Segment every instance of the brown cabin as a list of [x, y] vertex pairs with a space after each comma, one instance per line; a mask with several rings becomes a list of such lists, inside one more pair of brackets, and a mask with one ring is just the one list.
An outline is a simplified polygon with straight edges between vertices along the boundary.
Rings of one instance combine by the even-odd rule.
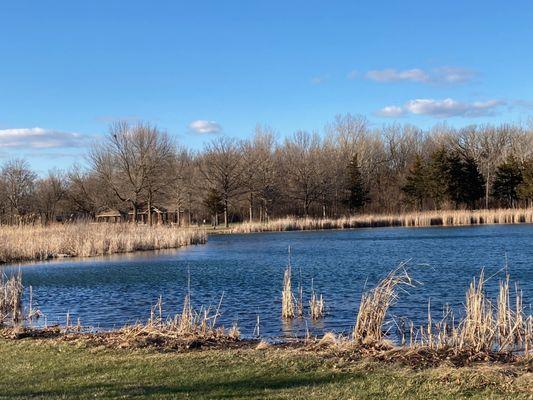
[[[185, 221], [180, 218], [180, 211], [174, 207], [174, 209], [161, 206], [151, 206], [152, 220], [154, 224], [183, 224]], [[131, 222], [134, 218], [134, 213], [131, 209], [126, 212], [122, 212], [116, 209], [106, 209], [96, 215], [96, 222], [103, 222], [115, 223], [122, 222]], [[147, 206], [143, 206], [137, 212], [137, 222], [144, 223], [148, 223], [149, 215]]]
[[96, 214], [96, 221], [99, 222], [111, 222], [113, 223], [124, 222], [127, 220], [127, 216], [119, 210], [115, 209], [106, 209]]

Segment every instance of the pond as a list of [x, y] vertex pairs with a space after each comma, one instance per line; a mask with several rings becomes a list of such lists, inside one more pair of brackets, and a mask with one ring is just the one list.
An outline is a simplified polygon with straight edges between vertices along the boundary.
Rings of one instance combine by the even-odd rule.
[[[82, 324], [101, 329], [114, 328], [148, 318], [150, 307], [162, 296], [166, 315], [180, 312], [190, 274], [190, 287], [193, 306], [217, 306], [223, 294], [220, 323], [227, 326], [237, 322], [244, 337], [251, 337], [259, 317], [260, 336], [271, 338], [305, 335], [307, 328], [316, 335], [329, 331], [349, 333], [354, 325], [357, 309], [363, 288], [370, 287], [402, 261], [407, 261], [412, 275], [419, 283], [400, 294], [399, 302], [391, 309], [391, 318], [405, 317], [419, 324], [426, 320], [429, 298], [434, 319], [440, 316], [446, 303], [460, 312], [469, 282], [483, 267], [487, 276], [495, 275], [487, 283], [488, 292], [493, 296], [507, 264], [513, 281], [519, 281], [528, 314], [533, 293], [533, 225], [494, 225], [445, 228], [381, 228], [350, 230], [267, 233], [240, 235], [211, 235], [207, 244], [169, 251], [139, 253], [101, 258], [61, 260], [17, 266], [4, 266], [8, 273], [20, 269], [25, 287], [32, 286], [34, 307], [39, 308], [46, 316], [47, 323], [65, 323], [67, 311], [75, 322], [79, 316]], [[323, 294], [326, 305], [326, 317], [315, 323], [304, 317], [285, 324], [281, 319], [281, 290], [290, 245], [293, 271], [293, 290], [300, 280], [304, 288], [304, 303], [308, 303], [312, 281], [316, 291]]]

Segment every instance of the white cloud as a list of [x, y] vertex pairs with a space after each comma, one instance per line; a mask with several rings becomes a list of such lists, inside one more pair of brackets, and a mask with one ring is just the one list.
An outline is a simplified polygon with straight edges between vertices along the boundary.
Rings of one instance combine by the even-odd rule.
[[495, 115], [499, 107], [505, 105], [505, 101], [495, 99], [482, 102], [470, 102], [472, 103], [458, 101], [450, 98], [440, 100], [432, 99], [416, 99], [407, 101], [403, 106], [392, 105], [383, 108], [377, 112], [377, 115], [385, 117], [397, 117], [408, 114], [434, 116], [432, 117], [443, 118], [458, 116], [463, 117], [475, 117]]
[[387, 117], [399, 117], [404, 115], [405, 113], [404, 109], [402, 107], [393, 105], [391, 106], [387, 106], [381, 109], [376, 113], [378, 116]]
[[401, 71], [390, 69], [376, 70], [368, 71], [365, 76], [368, 79], [380, 82], [390, 82], [405, 81], [424, 82], [428, 82], [430, 78], [428, 74], [422, 70], [417, 68]]
[[464, 68], [444, 66], [427, 71], [419, 68], [400, 70], [389, 68], [381, 70], [372, 70], [367, 72], [364, 76], [368, 79], [383, 83], [407, 81], [421, 83], [446, 84], [456, 84], [468, 82], [474, 78], [476, 74], [474, 71]]
[[39, 149], [62, 148], [78, 148], [86, 146], [90, 143], [91, 137], [87, 135], [83, 135], [75, 132], [64, 132], [37, 127], [32, 128], [22, 128], [6, 129], [0, 130], [0, 148], [9, 149]]
[[453, 84], [460, 83], [464, 83], [472, 80], [476, 75], [475, 71], [468, 69], [464, 68], [454, 67], [445, 66], [445, 67], [436, 68], [434, 71], [434, 75], [433, 80], [437, 83], [448, 83]]
[[188, 126], [190, 130], [198, 134], [217, 134], [221, 132], [222, 128], [220, 124], [214, 121], [202, 120], [196, 120], [191, 122]]

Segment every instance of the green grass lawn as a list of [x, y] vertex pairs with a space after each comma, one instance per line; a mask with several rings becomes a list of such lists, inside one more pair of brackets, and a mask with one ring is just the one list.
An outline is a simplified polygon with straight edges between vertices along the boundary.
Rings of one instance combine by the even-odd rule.
[[484, 366], [465, 368], [442, 367], [418, 371], [400, 366], [367, 362], [348, 362], [332, 358], [325, 359], [313, 353], [294, 350], [271, 349], [208, 350], [183, 353], [171, 352], [164, 353], [153, 350], [111, 350], [61, 342], [29, 340], [10, 341], [0, 339], [0, 398], [24, 399], [29, 398], [88, 398], [241, 399], [249, 398], [304, 399], [429, 399], [465, 398], [486, 399], [533, 398], [532, 374], [514, 372], [508, 369]]

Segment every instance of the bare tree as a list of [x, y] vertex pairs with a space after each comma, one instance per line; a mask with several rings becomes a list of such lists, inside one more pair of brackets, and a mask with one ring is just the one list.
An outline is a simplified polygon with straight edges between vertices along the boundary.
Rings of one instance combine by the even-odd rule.
[[30, 168], [27, 162], [21, 159], [13, 159], [6, 162], [3, 166], [0, 172], [0, 185], [3, 189], [4, 195], [9, 205], [10, 218], [12, 223], [16, 221], [23, 222], [24, 217], [28, 215], [31, 211], [33, 198], [37, 176]]
[[[137, 221], [138, 210], [143, 202], [151, 203], [153, 196], [160, 191], [164, 184], [163, 179], [170, 171], [168, 167], [173, 150], [173, 144], [166, 134], [161, 133], [157, 128], [147, 123], [139, 123], [132, 125], [123, 121], [112, 124], [108, 135], [103, 143], [94, 146], [90, 153], [90, 159], [93, 169], [104, 183], [116, 196], [120, 201], [130, 203], [133, 210], [133, 220]], [[149, 204], [148, 216], [151, 223], [151, 204]]]
[[320, 199], [323, 189], [322, 182], [320, 175], [320, 159], [321, 141], [319, 135], [316, 133], [311, 134], [304, 131], [297, 131], [292, 137], [286, 139], [283, 147], [280, 152], [280, 164], [282, 171], [282, 176], [286, 183], [286, 189], [289, 197], [298, 202], [302, 205], [303, 213], [306, 218], [309, 214], [310, 206], [315, 202]]
[[228, 209], [230, 200], [242, 192], [242, 179], [243, 175], [242, 162], [242, 155], [237, 140], [222, 136], [215, 139], [205, 145], [204, 152], [200, 164], [200, 171], [211, 189], [217, 190], [221, 195], [224, 208], [224, 223], [227, 228], [229, 226], [228, 217]]
[[247, 194], [249, 217], [251, 223], [254, 217], [253, 212], [254, 203], [259, 201], [260, 215], [260, 219], [268, 215], [269, 205], [272, 200], [272, 194], [274, 193], [275, 179], [274, 150], [275, 152], [275, 133], [269, 126], [262, 126], [258, 124], [255, 129], [254, 136], [250, 139], [242, 142], [241, 149], [243, 156], [243, 186]]
[[57, 209], [59, 204], [64, 197], [67, 189], [66, 178], [64, 174], [57, 170], [50, 170], [46, 178], [42, 179], [37, 182], [35, 196], [38, 210], [41, 216], [41, 219], [44, 224], [48, 224], [56, 215]]

